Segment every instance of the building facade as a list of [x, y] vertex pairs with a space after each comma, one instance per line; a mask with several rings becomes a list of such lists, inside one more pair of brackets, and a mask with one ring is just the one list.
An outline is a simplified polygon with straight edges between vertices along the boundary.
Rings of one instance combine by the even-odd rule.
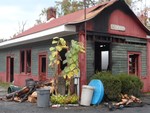
[[106, 2], [90, 8], [86, 9], [86, 16], [83, 10], [57, 18], [50, 19], [48, 22], [35, 26], [20, 34], [16, 38], [0, 43], [0, 79], [6, 82], [10, 82], [14, 81], [15, 85], [24, 86], [26, 78], [32, 78], [35, 80], [45, 80], [53, 77], [53, 72], [48, 65], [49, 65], [49, 57], [50, 53], [49, 49], [52, 45], [51, 44], [52, 38], [56, 36], [59, 37], [63, 37], [69, 43], [71, 39], [77, 40], [85, 45], [86, 53], [79, 54], [80, 78], [81, 87], [84, 83], [86, 85], [88, 80], [92, 75], [98, 71], [110, 71], [114, 74], [123, 73], [133, 74], [138, 77], [144, 82], [144, 86], [143, 91], [150, 91], [150, 39], [150, 32], [140, 21], [135, 15], [124, 1], [112, 0], [113, 1]]

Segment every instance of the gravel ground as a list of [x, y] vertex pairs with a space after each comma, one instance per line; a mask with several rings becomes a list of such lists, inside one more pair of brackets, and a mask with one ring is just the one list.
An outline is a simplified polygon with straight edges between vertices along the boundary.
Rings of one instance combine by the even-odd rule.
[[[74, 107], [62, 106], [64, 107], [54, 108], [50, 107], [42, 108], [38, 107], [36, 103], [32, 103], [26, 102], [21, 103], [8, 101], [4, 101], [0, 100], [0, 113], [51, 113], [49, 112], [54, 113], [105, 113], [109, 112], [120, 113], [150, 113], [150, 97], [149, 95], [141, 98], [142, 102], [143, 100], [144, 106], [142, 107], [125, 107], [121, 109], [117, 109], [112, 111], [109, 111], [109, 109], [103, 105], [102, 104], [98, 106], [83, 107], [83, 106]], [[0, 87], [0, 97], [5, 96], [6, 92], [6, 90]]]

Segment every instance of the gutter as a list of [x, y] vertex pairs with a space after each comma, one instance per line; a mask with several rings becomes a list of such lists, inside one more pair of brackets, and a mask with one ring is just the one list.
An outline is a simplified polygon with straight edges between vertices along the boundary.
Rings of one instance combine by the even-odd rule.
[[53, 28], [52, 28], [39, 32], [32, 34], [16, 38], [6, 41], [0, 43], [0, 49], [7, 48], [7, 47], [11, 47], [19, 45], [26, 44], [34, 42], [42, 41], [50, 39], [53, 39], [51, 38], [58, 36], [56, 37], [62, 36], [60, 37], [69, 35], [74, 34], [76, 34], [76, 29], [75, 25], [61, 25]]

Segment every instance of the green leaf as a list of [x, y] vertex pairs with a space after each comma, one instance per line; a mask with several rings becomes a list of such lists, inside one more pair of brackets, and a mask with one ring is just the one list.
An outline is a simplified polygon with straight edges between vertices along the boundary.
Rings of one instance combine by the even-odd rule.
[[68, 73], [70, 71], [69, 68], [66, 67], [64, 70], [65, 73]]
[[57, 44], [59, 42], [55, 40], [54, 41], [53, 39], [52, 44]]
[[66, 41], [62, 38], [60, 38], [60, 41], [61, 45], [66, 46]]
[[68, 59], [68, 64], [72, 64], [73, 63], [73, 59]]
[[65, 55], [67, 59], [68, 57], [71, 58], [72, 56], [72, 55], [70, 51], [68, 51]]
[[55, 37], [52, 39], [59, 39], [59, 37]]
[[52, 53], [52, 57], [54, 57], [58, 55], [58, 53], [59, 52], [55, 51], [53, 52]]
[[76, 55], [75, 56], [74, 54], [73, 59], [75, 63], [78, 59], [78, 56]]
[[76, 65], [75, 64], [71, 64], [70, 69], [71, 70], [75, 69]]
[[77, 69], [73, 70], [74, 74], [74, 75], [78, 75], [79, 71], [80, 70]]
[[65, 60], [64, 59], [63, 64], [66, 64], [67, 62], [67, 60]]
[[60, 46], [56, 46], [56, 50], [60, 52], [62, 49], [62, 47]]
[[51, 54], [49, 57], [50, 61], [54, 60], [54, 58]]
[[53, 51], [55, 50], [55, 47], [49, 47], [51, 48], [48, 50]]

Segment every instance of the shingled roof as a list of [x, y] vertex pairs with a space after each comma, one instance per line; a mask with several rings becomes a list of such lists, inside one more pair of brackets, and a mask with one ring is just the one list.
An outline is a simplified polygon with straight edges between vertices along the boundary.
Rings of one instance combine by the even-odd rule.
[[121, 7], [129, 11], [131, 15], [134, 19], [141, 27], [147, 34], [148, 35], [150, 35], [150, 32], [141, 22], [129, 7], [123, 0], [110, 0], [112, 1], [101, 3], [103, 4], [99, 4], [90, 8], [87, 8], [86, 11], [86, 20], [85, 17], [85, 10], [80, 10], [76, 12], [56, 18], [50, 21], [48, 21], [44, 23], [36, 25], [32, 27], [18, 35], [14, 38], [5, 42], [0, 43], [0, 48], [10, 47], [18, 45], [30, 43], [39, 41], [49, 39], [53, 36], [64, 36], [67, 34], [74, 34], [76, 33], [76, 29], [75, 25], [82, 22], [87, 21], [94, 18], [95, 17], [103, 11], [108, 8], [112, 6], [112, 5], [119, 4], [117, 5], [122, 5], [125, 7]]
[[[52, 20], [53, 21], [43, 23], [38, 25], [36, 25], [20, 34], [15, 38], [21, 37], [27, 35], [28, 35], [42, 31], [56, 27], [61, 25], [72, 24], [79, 23], [85, 21], [84, 14], [84, 10], [79, 10], [79, 11], [63, 16], [60, 17]], [[101, 4], [86, 9], [86, 21], [93, 18], [94, 17], [104, 9], [109, 6], [116, 2], [118, 0], [113, 0], [109, 2], [105, 2]]]

